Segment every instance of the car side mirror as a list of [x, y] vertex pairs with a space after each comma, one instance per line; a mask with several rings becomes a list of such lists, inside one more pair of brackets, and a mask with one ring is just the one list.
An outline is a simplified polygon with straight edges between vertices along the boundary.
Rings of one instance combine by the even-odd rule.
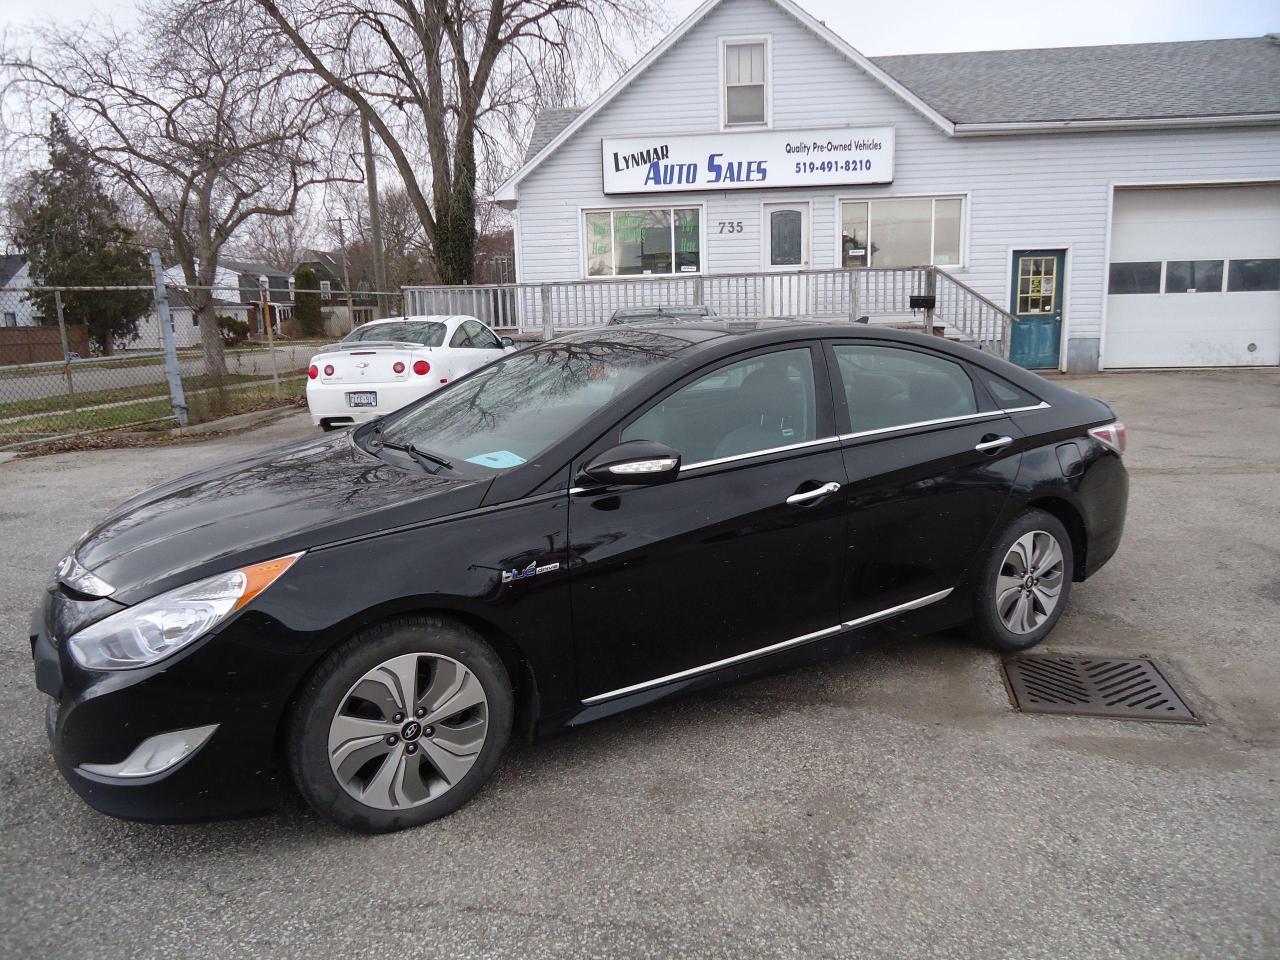
[[594, 457], [582, 470], [582, 475], [589, 480], [604, 485], [655, 485], [675, 479], [680, 472], [681, 454], [665, 444], [646, 440], [635, 440], [619, 444]]
[[512, 347], [516, 345], [512, 337], [506, 336], [499, 337], [502, 347]]

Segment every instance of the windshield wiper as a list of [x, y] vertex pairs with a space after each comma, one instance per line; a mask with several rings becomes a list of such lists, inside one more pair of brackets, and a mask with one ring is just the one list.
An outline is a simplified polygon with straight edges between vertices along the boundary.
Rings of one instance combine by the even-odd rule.
[[401, 443], [397, 441], [390, 441], [382, 439], [383, 423], [378, 421], [371, 433], [370, 440], [370, 447], [383, 447], [401, 452], [407, 453], [420, 463], [425, 461], [450, 470], [454, 469], [453, 462], [440, 454], [424, 448], [419, 447], [412, 443]]

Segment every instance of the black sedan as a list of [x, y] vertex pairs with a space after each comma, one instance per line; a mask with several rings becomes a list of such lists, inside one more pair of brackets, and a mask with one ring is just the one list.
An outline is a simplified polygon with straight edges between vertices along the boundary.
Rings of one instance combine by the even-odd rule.
[[270, 807], [291, 783], [318, 812], [358, 831], [387, 831], [419, 824], [455, 810], [489, 779], [513, 730], [533, 737], [712, 684], [830, 654], [873, 632], [911, 635], [961, 626], [999, 650], [1021, 650], [1042, 641], [1061, 615], [1072, 587], [1111, 558], [1121, 537], [1127, 497], [1123, 428], [1107, 406], [987, 355], [937, 338], [847, 325], [719, 322], [598, 328], [529, 348], [481, 369], [387, 418], [170, 482], [130, 501], [83, 537], [57, 568], [33, 622], [32, 645], [55, 758], [66, 779], [96, 809], [134, 819], [179, 820], [243, 814]]

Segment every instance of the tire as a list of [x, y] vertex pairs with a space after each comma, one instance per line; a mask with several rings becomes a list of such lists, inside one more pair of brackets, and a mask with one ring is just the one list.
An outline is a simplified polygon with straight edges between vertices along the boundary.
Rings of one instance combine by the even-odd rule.
[[[286, 729], [286, 746], [290, 771], [298, 791], [316, 812], [342, 826], [364, 833], [382, 833], [413, 827], [452, 813], [478, 792], [491, 777], [510, 736], [514, 708], [511, 684], [501, 659], [476, 631], [451, 620], [430, 615], [397, 620], [362, 631], [333, 651], [304, 684], [290, 712]], [[412, 683], [410, 712], [403, 692]]]
[[[1056, 625], [1069, 599], [1074, 568], [1072, 544], [1068, 531], [1057, 518], [1040, 509], [1028, 509], [1013, 519], [993, 545], [983, 565], [975, 594], [975, 610], [970, 632], [974, 639], [997, 650], [1010, 652], [1030, 649], [1044, 640]], [[1031, 571], [1021, 569], [1029, 550], [1032, 555]]]

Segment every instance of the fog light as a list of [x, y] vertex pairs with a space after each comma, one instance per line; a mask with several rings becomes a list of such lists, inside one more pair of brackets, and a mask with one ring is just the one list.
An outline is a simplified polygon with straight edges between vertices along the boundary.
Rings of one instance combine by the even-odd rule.
[[167, 732], [147, 738], [123, 761], [113, 764], [80, 764], [78, 771], [96, 778], [115, 780], [126, 780], [150, 777], [175, 767], [202, 747], [217, 728], [217, 724]]

